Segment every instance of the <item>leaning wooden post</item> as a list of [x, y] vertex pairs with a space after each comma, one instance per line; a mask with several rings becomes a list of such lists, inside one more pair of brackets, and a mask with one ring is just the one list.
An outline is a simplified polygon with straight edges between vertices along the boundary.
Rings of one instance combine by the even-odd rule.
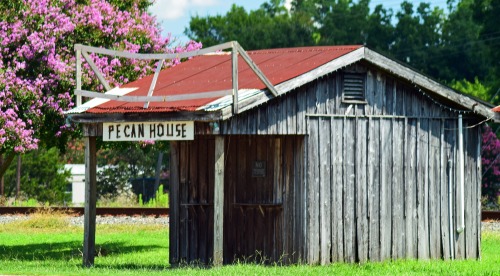
[[222, 265], [223, 261], [223, 231], [224, 187], [224, 136], [215, 136], [215, 153], [214, 194], [214, 225], [213, 262], [214, 266], [218, 266]]
[[235, 44], [236, 42], [233, 43], [233, 44], [231, 57], [232, 55], [232, 77], [233, 97], [233, 111], [234, 115], [239, 113], [239, 109], [238, 88], [238, 51]]
[[95, 245], [96, 214], [96, 172], [97, 168], [96, 151], [96, 137], [99, 133], [99, 125], [91, 124], [93, 125], [84, 125], [83, 129], [85, 144], [85, 196], [84, 219], [84, 230], [83, 253], [83, 267], [90, 267], [94, 265]]

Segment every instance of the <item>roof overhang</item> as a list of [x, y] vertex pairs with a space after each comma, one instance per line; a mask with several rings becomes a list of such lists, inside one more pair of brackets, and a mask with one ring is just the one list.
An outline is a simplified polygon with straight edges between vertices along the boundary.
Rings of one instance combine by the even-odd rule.
[[85, 110], [103, 103], [117, 97], [125, 96], [128, 92], [123, 89], [113, 89], [107, 92], [109, 99], [94, 99], [68, 112], [67, 116], [75, 122], [88, 123], [131, 121], [183, 120], [208, 121], [226, 120], [236, 115], [234, 111], [233, 101], [236, 99], [239, 113], [249, 110], [266, 103], [274, 97], [284, 95], [317, 79], [332, 73], [352, 64], [363, 61], [373, 65], [412, 84], [426, 93], [440, 100], [446, 101], [465, 110], [470, 111], [486, 119], [500, 122], [500, 113], [494, 112], [491, 105], [456, 91], [394, 60], [365, 47], [359, 47], [311, 70], [283, 82], [275, 84], [272, 92], [268, 89], [237, 89], [238, 97], [228, 94], [219, 98], [192, 111], [186, 111], [126, 113], [105, 113], [101, 114], [91, 113], [86, 113]]

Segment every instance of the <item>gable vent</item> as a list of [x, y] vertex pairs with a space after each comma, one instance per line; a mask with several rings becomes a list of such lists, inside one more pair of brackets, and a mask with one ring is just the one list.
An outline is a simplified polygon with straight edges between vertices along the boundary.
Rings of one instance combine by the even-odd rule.
[[343, 101], [348, 102], [366, 102], [365, 95], [365, 80], [366, 76], [365, 74], [345, 73], [343, 81]]

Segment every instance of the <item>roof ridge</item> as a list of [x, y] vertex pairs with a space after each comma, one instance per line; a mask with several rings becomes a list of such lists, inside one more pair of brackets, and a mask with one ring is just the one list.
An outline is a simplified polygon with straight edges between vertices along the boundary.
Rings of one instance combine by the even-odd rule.
[[309, 52], [332, 51], [355, 50], [365, 46], [361, 45], [341, 45], [337, 46], [333, 45], [325, 45], [323, 46], [308, 46], [300, 47], [284, 48], [268, 49], [248, 50], [247, 52], [251, 54], [259, 54], [280, 53], [304, 52]]

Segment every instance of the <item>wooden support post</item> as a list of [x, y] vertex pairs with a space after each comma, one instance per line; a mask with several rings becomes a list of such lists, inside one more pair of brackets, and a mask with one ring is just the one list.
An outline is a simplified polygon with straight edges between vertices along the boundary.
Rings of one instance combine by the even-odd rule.
[[239, 104], [238, 93], [238, 51], [236, 47], [237, 46], [233, 46], [232, 51], [232, 76], [233, 96], [233, 111], [234, 115], [239, 113], [239, 109], [238, 104]]
[[180, 223], [179, 218], [179, 207], [180, 205], [179, 198], [179, 142], [178, 141], [170, 141], [170, 179], [169, 202], [169, 237], [170, 241], [169, 246], [169, 259], [171, 265], [177, 265], [179, 261], [180, 257], [179, 252], [179, 227]]
[[224, 159], [225, 161], [224, 152], [224, 136], [215, 136], [215, 152], [214, 195], [214, 232], [213, 265], [218, 266], [222, 265], [223, 261], [223, 232], [224, 190]]
[[[82, 88], [82, 84], [81, 77], [82, 79], [81, 54], [81, 50], [77, 49], [76, 52], [76, 72], [75, 70], [76, 76], [76, 88], [77, 90], [81, 90]], [[81, 95], [77, 95], [77, 101], [76, 105], [77, 107], [81, 105], [82, 105], [82, 97]]]
[[97, 168], [96, 149], [96, 137], [99, 131], [102, 131], [102, 126], [94, 125], [84, 125], [85, 155], [85, 196], [84, 219], [84, 230], [83, 253], [83, 267], [90, 267], [94, 265], [95, 245], [96, 213], [96, 172]]

